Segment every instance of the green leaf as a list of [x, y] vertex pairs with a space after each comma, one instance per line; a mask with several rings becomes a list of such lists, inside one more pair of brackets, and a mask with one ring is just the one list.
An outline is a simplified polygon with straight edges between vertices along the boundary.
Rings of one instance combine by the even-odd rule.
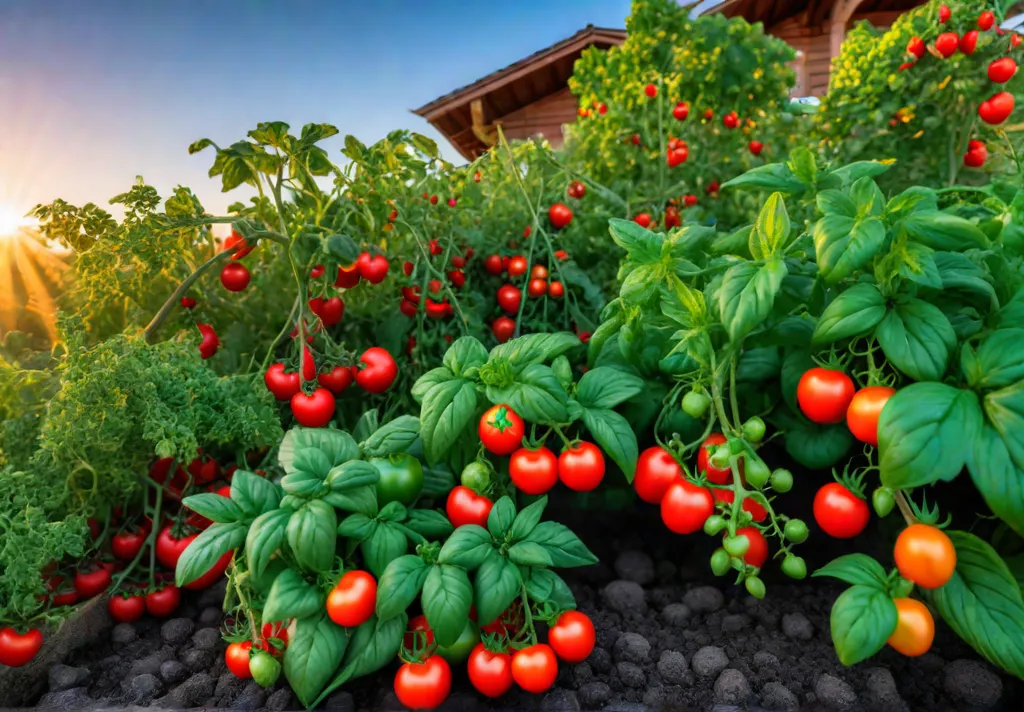
[[[827, 469], [835, 465], [845, 457], [853, 443], [853, 438], [845, 422], [831, 425], [822, 425], [811, 422], [805, 418], [793, 415], [785, 411], [777, 411], [772, 418], [784, 431], [784, 443], [787, 453], [799, 463], [811, 469]], [[783, 378], [784, 388], [789, 377], [784, 364]], [[793, 364], [800, 364], [800, 357], [794, 357]], [[804, 352], [795, 352], [804, 356]], [[792, 388], [795, 394], [795, 384]], [[784, 390], [784, 396], [789, 394]]]
[[826, 215], [815, 224], [813, 235], [816, 252], [816, 259], [820, 273], [828, 284], [835, 284], [870, 263], [875, 256], [885, 240], [886, 230], [884, 224], [877, 218], [873, 217], [857, 220], [838, 215]]
[[328, 253], [337, 260], [339, 264], [348, 265], [355, 263], [360, 253], [359, 245], [350, 237], [346, 235], [332, 234], [326, 238], [326, 245]]
[[572, 371], [572, 367], [568, 359], [565, 355], [560, 355], [554, 359], [551, 365], [552, 370], [563, 389], [567, 389], [573, 384], [574, 380]]
[[976, 354], [965, 345], [965, 356], [961, 359], [964, 372], [970, 386], [974, 388], [994, 389], [1006, 387], [1024, 380], [1024, 329], [1016, 328], [998, 329], [988, 335], [978, 346]]
[[490, 552], [494, 550], [494, 544], [490, 533], [485, 529], [477, 525], [470, 524], [458, 527], [444, 544], [438, 557], [438, 562], [442, 564], [459, 566], [469, 570], [477, 568]]
[[294, 569], [286, 568], [277, 577], [271, 587], [262, 611], [262, 618], [267, 621], [287, 621], [292, 618], [306, 618], [322, 610], [324, 602], [321, 593], [317, 587], [309, 583]]
[[391, 454], [406, 453], [419, 436], [420, 430], [420, 423], [419, 418], [409, 415], [402, 415], [379, 428], [366, 438], [362, 444], [363, 453], [367, 457], [381, 457]]
[[263, 574], [272, 557], [276, 553], [284, 539], [288, 520], [291, 514], [287, 509], [277, 509], [265, 513], [257, 517], [250, 526], [247, 533], [245, 546], [246, 556], [249, 568], [253, 575], [258, 578]]
[[582, 376], [577, 387], [576, 398], [579, 403], [586, 408], [613, 408], [640, 393], [644, 386], [644, 380], [636, 376], [612, 367], [599, 367], [589, 371]]
[[968, 468], [975, 485], [993, 513], [1020, 535], [1024, 536], [1024, 449], [1021, 442], [1020, 430], [1010, 429], [1021, 427], [1021, 413], [999, 417], [999, 429], [987, 423], [982, 427], [981, 433], [973, 448], [972, 456], [968, 463]]
[[379, 620], [387, 621], [404, 613], [419, 595], [431, 567], [416, 555], [405, 555], [394, 559], [386, 568], [378, 583], [376, 605], [376, 614]]
[[405, 554], [408, 548], [408, 543], [406, 535], [401, 528], [390, 522], [384, 521], [378, 521], [377, 525], [370, 537], [362, 542], [360, 547], [367, 567], [374, 576], [379, 579], [392, 561]]
[[833, 642], [840, 662], [848, 667], [875, 655], [884, 645], [895, 630], [897, 622], [897, 608], [887, 592], [871, 587], [855, 585], [845, 591], [836, 599], [831, 612], [830, 623]]
[[550, 366], [535, 363], [527, 366], [518, 376], [515, 383], [506, 388], [487, 386], [487, 398], [494, 403], [504, 403], [508, 405], [525, 420], [536, 424], [555, 423], [565, 423], [568, 417], [566, 409], [567, 395]]
[[513, 524], [517, 515], [516, 507], [512, 499], [507, 496], [503, 496], [494, 503], [488, 517], [487, 524], [487, 528], [491, 535], [498, 539], [504, 538], [505, 534], [509, 531]]
[[341, 662], [349, 641], [348, 631], [336, 625], [324, 615], [302, 618], [297, 621], [295, 632], [286, 648], [283, 661], [284, 673], [294, 693], [301, 703], [312, 708], [313, 703]]
[[638, 446], [634, 430], [625, 417], [609, 409], [597, 408], [584, 408], [582, 420], [599, 446], [622, 470], [628, 482], [632, 483], [638, 456]]
[[455, 380], [454, 374], [446, 367], [437, 367], [427, 372], [417, 379], [411, 390], [411, 394], [416, 402], [422, 404], [424, 398], [429, 391], [436, 385], [449, 381]]
[[361, 542], [368, 538], [373, 532], [377, 525], [377, 521], [366, 514], [360, 513], [353, 513], [340, 522], [338, 529], [338, 535]]
[[[324, 428], [310, 428], [294, 427], [286, 433], [279, 448], [278, 461], [287, 474], [302, 471], [310, 471], [317, 475], [319, 479], [323, 479], [331, 468], [359, 457], [359, 447], [353, 438], [346, 432]], [[298, 466], [295, 461], [298, 452], [307, 449], [318, 450], [326, 459], [328, 465], [318, 464], [314, 470]]]
[[790, 151], [790, 157], [786, 164], [797, 178], [807, 187], [812, 188], [816, 185], [818, 172], [816, 159], [814, 154], [811, 150], [804, 146], [800, 146]]
[[988, 240], [983, 232], [971, 222], [958, 216], [936, 211], [919, 211], [908, 216], [898, 224], [906, 234], [921, 243], [935, 250], [961, 252], [968, 249], [987, 246]]
[[511, 541], [515, 542], [520, 541], [528, 536], [533, 530], [539, 522], [547, 505], [548, 499], [546, 495], [539, 498], [534, 502], [521, 510], [514, 520], [510, 530]]
[[790, 167], [782, 163], [762, 165], [749, 170], [722, 184], [721, 188], [761, 189], [781, 192], [788, 195], [802, 193], [809, 187], [794, 174]]
[[187, 497], [181, 501], [184, 506], [211, 521], [218, 523], [231, 523], [238, 522], [245, 518], [245, 514], [239, 505], [232, 499], [226, 498], [214, 493], [202, 493]]
[[380, 476], [379, 470], [371, 463], [359, 460], [353, 460], [334, 467], [328, 473], [325, 480], [331, 492], [340, 493], [347, 492], [368, 486], [374, 486], [379, 482]]
[[891, 397], [882, 411], [878, 421], [880, 477], [883, 484], [896, 489], [915, 488], [941, 480], [949, 481], [956, 477], [970, 458], [972, 449], [981, 432], [982, 418], [977, 396], [972, 392], [939, 383], [915, 383], [899, 390]]
[[325, 572], [333, 568], [338, 524], [334, 508], [322, 500], [312, 500], [291, 514], [287, 526], [287, 538], [288, 544], [298, 563], [305, 568], [315, 572]]
[[273, 510], [279, 506], [282, 494], [276, 485], [266, 479], [248, 471], [236, 470], [232, 477], [231, 488], [231, 500], [237, 503], [244, 513], [250, 517], [255, 517]]
[[816, 204], [820, 212], [826, 215], [836, 215], [851, 218], [855, 218], [857, 214], [857, 206], [846, 194], [838, 190], [831, 189], [821, 191], [816, 194]]
[[1024, 676], [1024, 603], [1019, 586], [1005, 563], [988, 544], [973, 534], [961, 531], [947, 531], [957, 551], [956, 568], [952, 578], [942, 587], [928, 593], [930, 601], [954, 632], [994, 665], [1020, 678]]
[[941, 289], [959, 289], [985, 295], [995, 307], [999, 304], [989, 275], [983, 268], [973, 262], [965, 255], [953, 252], [934, 252], [932, 256], [941, 280]]
[[438, 644], [442, 646], [450, 646], [456, 642], [466, 626], [473, 600], [473, 589], [465, 569], [458, 566], [439, 564], [429, 568], [423, 587], [421, 602], [425, 616]]
[[433, 160], [439, 157], [439, 151], [436, 142], [428, 137], [418, 133], [412, 133], [410, 139], [414, 147], [420, 152]]
[[926, 188], [914, 186], [891, 198], [887, 203], [884, 214], [890, 224], [900, 221], [912, 213], [922, 211], [937, 211], [937, 197], [933, 190]]
[[537, 543], [529, 541], [520, 541], [512, 546], [508, 551], [508, 558], [513, 562], [519, 565], [526, 566], [537, 567], [552, 566], [552, 557], [543, 546]]
[[782, 194], [776, 191], [771, 195], [762, 208], [755, 224], [755, 229], [751, 232], [749, 248], [753, 258], [757, 260], [765, 260], [776, 256], [783, 252], [788, 242], [791, 229], [791, 224]]
[[548, 569], [542, 568], [532, 570], [530, 577], [526, 584], [527, 592], [532, 600], [542, 603], [548, 603], [560, 610], [570, 610], [576, 608], [575, 598], [568, 586], [562, 578]]
[[476, 571], [474, 588], [475, 596], [475, 605], [478, 615], [478, 622], [483, 625], [487, 625], [498, 618], [521, 592], [522, 580], [520, 572], [516, 565], [495, 551], [488, 556]]
[[881, 564], [873, 558], [865, 554], [856, 553], [838, 557], [824, 566], [812, 573], [813, 577], [829, 576], [853, 585], [857, 585], [887, 591], [887, 575]]
[[420, 509], [414, 509], [409, 512], [409, 517], [404, 526], [420, 534], [429, 540], [440, 540], [450, 535], [453, 531], [453, 527], [445, 515], [437, 511]]
[[630, 260], [639, 264], [652, 264], [658, 262], [661, 257], [662, 238], [631, 220], [614, 218], [609, 220], [610, 233], [615, 244], [626, 251]]
[[942, 278], [934, 259], [934, 251], [926, 246], [911, 242], [903, 244], [901, 249], [895, 253], [899, 260], [899, 274], [904, 277], [920, 285], [935, 289], [943, 289]]
[[227, 553], [241, 547], [245, 542], [247, 526], [236, 523], [215, 523], [199, 534], [185, 550], [177, 562], [175, 577], [178, 586], [183, 586], [192, 582], [204, 575]]
[[874, 284], [859, 283], [844, 291], [826, 307], [815, 328], [811, 341], [814, 346], [825, 346], [843, 340], [864, 335], [871, 331], [884, 318], [886, 311], [885, 300]]
[[513, 339], [492, 349], [489, 356], [489, 360], [493, 361], [500, 358], [507, 360], [517, 372], [532, 364], [551, 360], [582, 344], [575, 334], [564, 332], [551, 334], [541, 333], [528, 335]]
[[372, 409], [364, 411], [357, 421], [352, 433], [354, 439], [360, 441], [364, 440], [377, 431], [379, 427], [379, 415], [377, 409]]
[[768, 317], [787, 271], [785, 263], [781, 259], [773, 258], [760, 267], [754, 264], [745, 262], [734, 265], [725, 273], [719, 292], [720, 317], [732, 342], [738, 342], [751, 330]]
[[570, 529], [559, 523], [550, 521], [546, 521], [538, 524], [524, 541], [534, 542], [545, 548], [551, 556], [552, 566], [562, 568], [592, 565], [597, 562], [597, 558]]
[[454, 341], [445, 353], [443, 359], [444, 366], [451, 370], [455, 377], [460, 378], [464, 377], [466, 370], [470, 368], [478, 368], [488, 361], [488, 351], [479, 340], [470, 336], [464, 336]]
[[398, 654], [409, 619], [404, 613], [387, 621], [379, 621], [375, 615], [362, 625], [357, 628], [351, 636], [346, 656], [341, 669], [325, 690], [320, 695], [311, 707], [319, 706], [323, 699], [350, 680], [372, 674], [392, 661]]
[[940, 381], [947, 369], [950, 356], [956, 345], [956, 335], [947, 317], [938, 307], [919, 299], [911, 298], [898, 304], [888, 312], [876, 328], [875, 335], [887, 359], [899, 370], [916, 381]]
[[457, 379], [440, 383], [431, 388], [423, 398], [421, 414], [421, 435], [427, 460], [432, 463], [439, 462], [453, 445], [474, 416], [477, 403], [477, 396], [475, 388], [472, 383], [463, 379]]
[[355, 512], [370, 516], [375, 516], [378, 510], [376, 488], [373, 484], [359, 487], [353, 488], [338, 492], [329, 492], [322, 497], [323, 501], [338, 509], [351, 512]]
[[432, 466], [424, 466], [424, 483], [421, 495], [428, 497], [434, 497], [436, 498], [446, 496], [456, 484], [456, 479], [454, 474], [449, 466], [442, 463]]
[[864, 176], [854, 181], [850, 189], [849, 197], [857, 206], [857, 216], [880, 216], [885, 208], [885, 199], [874, 180], [869, 176]]
[[854, 182], [863, 177], [873, 177], [886, 172], [891, 165], [872, 160], [870, 161], [856, 161], [831, 171], [831, 175], [839, 178], [844, 185]]

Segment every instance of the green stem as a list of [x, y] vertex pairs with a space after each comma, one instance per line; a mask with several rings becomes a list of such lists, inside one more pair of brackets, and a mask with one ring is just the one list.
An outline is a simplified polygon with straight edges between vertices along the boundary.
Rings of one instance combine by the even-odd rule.
[[157, 332], [169, 316], [173, 308], [177, 305], [188, 290], [204, 273], [214, 266], [228, 259], [231, 255], [231, 251], [223, 251], [216, 254], [198, 267], [179, 285], [161, 307], [144, 330], [144, 337], [148, 343], [152, 343]]

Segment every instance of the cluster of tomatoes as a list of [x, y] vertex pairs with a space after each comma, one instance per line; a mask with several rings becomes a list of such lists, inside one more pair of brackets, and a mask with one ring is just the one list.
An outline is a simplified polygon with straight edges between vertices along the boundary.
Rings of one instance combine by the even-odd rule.
[[[933, 46], [935, 54], [945, 59], [952, 57], [958, 51], [965, 55], [971, 55], [975, 52], [979, 38], [979, 32], [988, 32], [994, 28], [997, 35], [1005, 34], [1001, 28], [995, 27], [995, 14], [990, 11], [983, 11], [976, 20], [977, 29], [971, 29], [961, 36], [951, 30], [938, 34]], [[990, 125], [1000, 125], [1008, 119], [1015, 107], [1014, 94], [1006, 91], [999, 91], [980, 103], [977, 113], [980, 119]], [[996, 84], [1004, 84], [1015, 75], [1017, 68], [1016, 61], [1008, 56], [991, 61], [987, 71], [988, 79]], [[911, 69], [929, 51], [925, 42], [920, 36], [914, 36], [908, 42], [906, 53], [913, 58], [900, 65], [899, 72]], [[964, 156], [964, 165], [970, 167], [982, 167], [987, 157], [987, 150], [983, 142], [972, 139]], [[939, 11], [939, 24], [944, 25], [952, 19], [952, 12], [948, 6], [942, 5]], [[1021, 37], [1015, 33], [1010, 33], [1008, 52], [1021, 44]]]
[[[498, 342], [503, 343], [511, 338], [515, 332], [516, 324], [514, 317], [518, 315], [522, 302], [523, 290], [511, 283], [506, 283], [498, 289], [496, 298], [499, 308], [506, 314], [495, 319], [492, 323], [492, 332]], [[565, 293], [565, 286], [561, 281], [549, 280], [550, 275], [548, 267], [536, 263], [529, 271], [526, 287], [527, 296], [534, 299], [546, 296], [553, 299], [561, 299]], [[512, 279], [525, 276], [529, 265], [526, 257], [522, 255], [504, 256], [492, 254], [485, 261], [485, 268], [488, 273], [495, 276], [507, 275]], [[560, 250], [555, 252], [555, 257], [561, 260], [568, 259], [568, 254]]]
[[255, 645], [250, 639], [231, 642], [225, 650], [225, 662], [228, 669], [232, 674], [241, 679], [253, 679], [263, 687], [269, 687], [277, 681], [281, 672], [281, 665], [277, 658], [281, 656], [288, 646], [289, 638], [289, 629], [284, 622], [269, 622], [263, 624], [259, 641]]
[[[923, 589], [932, 590], [940, 588], [950, 581], [955, 571], [957, 558], [955, 547], [948, 536], [935, 525], [917, 522], [908, 526], [898, 536], [894, 549], [894, 557], [899, 575]], [[933, 617], [926, 605], [915, 599], [905, 597], [893, 599], [897, 610], [897, 626], [886, 642], [893, 648], [904, 655], [912, 657], [922, 655], [929, 650], [934, 639], [935, 626]]]
[[[427, 296], [424, 308], [425, 315], [432, 319], [448, 319], [454, 315], [453, 307], [448, 298], [434, 299], [441, 295], [445, 285], [438, 279], [431, 279], [426, 286], [431, 296]], [[473, 257], [475, 251], [471, 248], [467, 248], [464, 253], [451, 256], [446, 274], [448, 282], [455, 288], [463, 288], [467, 278], [464, 270], [469, 259]], [[418, 312], [421, 299], [421, 286], [410, 283], [402, 287], [401, 313], [410, 318], [415, 318]], [[429, 253], [431, 258], [444, 255], [446, 251], [438, 239], [431, 239], [429, 243]], [[416, 267], [413, 262], [406, 261], [403, 266], [403, 272], [407, 278], [412, 278]]]

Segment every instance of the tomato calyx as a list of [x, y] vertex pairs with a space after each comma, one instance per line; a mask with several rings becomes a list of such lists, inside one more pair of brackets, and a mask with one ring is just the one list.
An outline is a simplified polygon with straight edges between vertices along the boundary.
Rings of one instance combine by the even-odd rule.
[[500, 405], [493, 415], [491, 419], [487, 421], [487, 424], [502, 433], [516, 425], [509, 417], [509, 408]]
[[867, 473], [867, 468], [859, 468], [850, 473], [850, 463], [847, 463], [844, 467], [842, 474], [839, 474], [833, 467], [833, 474], [834, 480], [844, 487], [859, 499], [866, 500], [865, 488], [863, 482], [864, 478]]

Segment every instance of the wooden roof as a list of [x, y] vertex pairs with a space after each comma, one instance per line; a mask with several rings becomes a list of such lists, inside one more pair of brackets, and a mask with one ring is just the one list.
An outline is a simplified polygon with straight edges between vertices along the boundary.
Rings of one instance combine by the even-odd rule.
[[424, 118], [442, 133], [466, 159], [472, 160], [489, 148], [475, 132], [471, 105], [478, 100], [482, 115], [477, 117], [477, 126], [489, 125], [514, 112], [564, 88], [573, 72], [573, 65], [585, 49], [595, 45], [604, 49], [623, 43], [627, 32], [621, 29], [600, 28], [589, 25], [582, 30], [567, 38], [486, 76], [471, 84], [455, 90], [416, 109], [412, 112]]
[[[813, 27], [820, 26], [827, 21], [834, 6], [839, 3], [835, 0], [728, 0], [705, 10], [701, 14], [720, 13], [728, 17], [742, 17], [751, 23], [762, 22], [765, 28], [769, 29], [783, 21], [792, 18], [798, 19], [803, 26]], [[853, 15], [853, 20], [874, 13], [902, 12], [921, 4], [922, 0], [864, 0], [856, 6]]]

